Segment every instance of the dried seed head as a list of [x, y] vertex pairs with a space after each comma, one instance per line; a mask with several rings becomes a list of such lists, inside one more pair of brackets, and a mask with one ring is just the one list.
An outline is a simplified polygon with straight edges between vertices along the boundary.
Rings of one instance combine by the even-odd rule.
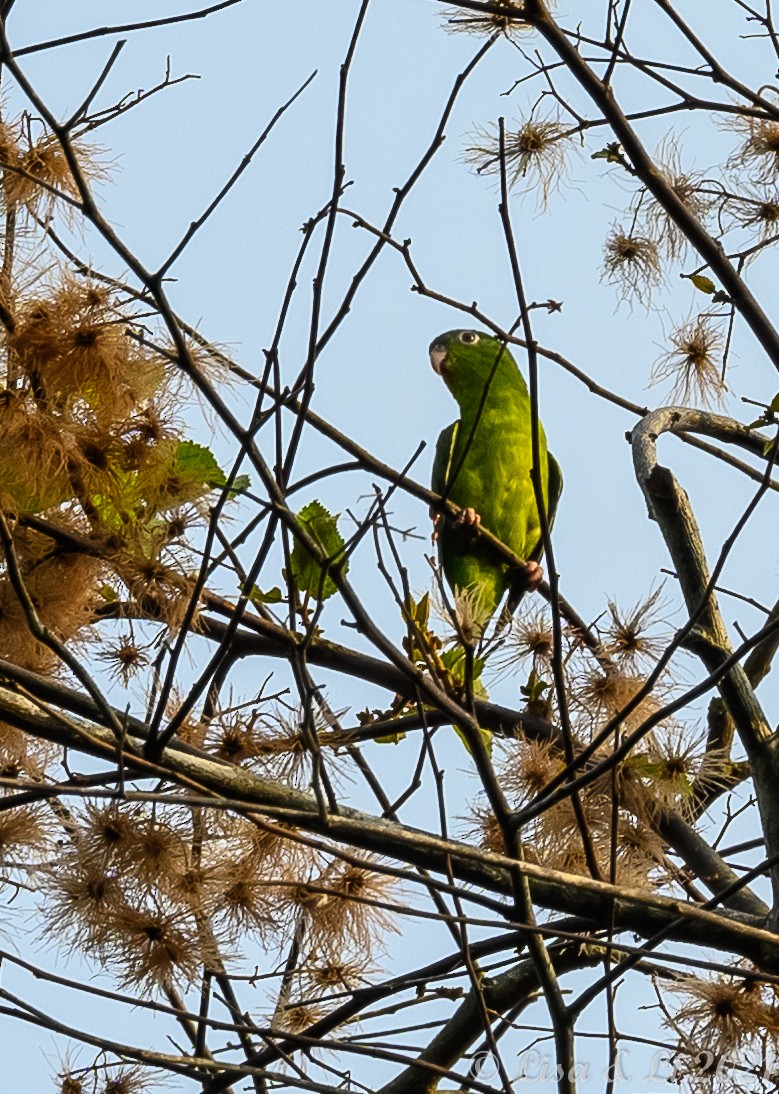
[[55, 757], [58, 751], [57, 746], [36, 739], [16, 728], [0, 722], [0, 775], [7, 778], [17, 778], [21, 775], [25, 775], [29, 778], [39, 780]]
[[280, 1007], [274, 1017], [273, 1026], [281, 1032], [301, 1033], [325, 1016], [327, 1012], [320, 1004], [305, 1004], [301, 1003]]
[[[540, 207], [545, 207], [552, 192], [558, 189], [566, 181], [569, 154], [574, 147], [569, 127], [555, 119], [530, 118], [505, 135], [505, 160], [508, 183], [513, 187], [521, 180], [526, 180], [526, 191], [538, 190]], [[499, 174], [501, 169], [500, 143], [497, 130], [483, 127], [473, 132], [472, 143], [465, 151], [465, 161], [474, 165], [479, 174]]]
[[[115, 570], [127, 587], [129, 593], [151, 617], [165, 623], [173, 634], [180, 627], [187, 613], [194, 589], [194, 579], [177, 572], [161, 558], [162, 544], [152, 542], [138, 545], [136, 549], [129, 548], [118, 555], [113, 561]], [[190, 626], [196, 629], [199, 623], [197, 610]]]
[[728, 749], [724, 748], [720, 749], [707, 747], [701, 740], [696, 751], [694, 784], [695, 796], [699, 800], [716, 797], [719, 793], [733, 786], [734, 765]]
[[512, 618], [501, 649], [497, 651], [493, 661], [501, 670], [515, 667], [516, 663], [532, 657], [532, 665], [538, 673], [547, 670], [551, 662], [554, 649], [554, 639], [551, 620], [543, 609], [532, 609]]
[[204, 837], [198, 866], [191, 864], [184, 867], [180, 876], [172, 878], [169, 889], [171, 897], [195, 909], [203, 909], [216, 919], [229, 940], [234, 941], [243, 929], [259, 931], [264, 939], [275, 930], [282, 933], [287, 929], [298, 906], [304, 903], [297, 895], [304, 888], [298, 879], [310, 876], [322, 859], [317, 852], [286, 837], [282, 825], [266, 830], [239, 818], [222, 815], [211, 819]]
[[510, 38], [522, 31], [528, 31], [529, 25], [523, 18], [523, 5], [521, 0], [498, 0], [495, 6], [505, 9], [505, 14], [498, 12], [487, 12], [480, 14], [474, 11], [456, 6], [444, 9], [442, 13], [445, 19], [443, 26], [449, 33], [466, 33], [479, 36], [497, 34], [502, 34]]
[[702, 780], [711, 780], [712, 788], [725, 775], [727, 764], [718, 761], [718, 757], [707, 755], [704, 738], [690, 737], [683, 726], [676, 725], [657, 729], [646, 739], [640, 751], [636, 750], [624, 761], [620, 771], [628, 793], [630, 783], [637, 783], [644, 789], [643, 802], [635, 794], [630, 797], [631, 807], [640, 815], [651, 817], [659, 810], [672, 809], [683, 814], [690, 814], [694, 807], [696, 792], [703, 789]]
[[105, 1079], [104, 1083], [99, 1094], [141, 1094], [149, 1088], [150, 1078], [140, 1065], [118, 1067], [117, 1069], [111, 1068]]
[[754, 184], [771, 187], [779, 178], [779, 123], [774, 119], [736, 116], [729, 123], [729, 127], [744, 135], [742, 142], [728, 160], [727, 165], [731, 170], [744, 170]]
[[707, 979], [689, 976], [672, 983], [669, 988], [673, 994], [682, 996], [684, 1001], [673, 1016], [673, 1025], [677, 1032], [682, 1032], [687, 1042], [695, 1046], [696, 1052], [708, 1051], [718, 1057], [724, 1053], [747, 1047], [757, 1038], [766, 1033], [775, 1037], [779, 1031], [779, 1009], [765, 1002], [760, 987], [751, 978], [723, 977]]
[[564, 766], [564, 759], [558, 747], [553, 743], [522, 739], [513, 744], [508, 755], [501, 765], [501, 781], [506, 790], [519, 804], [528, 802], [544, 791], [550, 782], [560, 773]]
[[649, 381], [654, 384], [667, 379], [675, 380], [669, 397], [687, 405], [694, 397], [704, 405], [721, 402], [727, 390], [722, 375], [721, 351], [724, 343], [724, 337], [719, 326], [709, 317], [701, 315], [673, 331], [670, 338], [672, 347], [656, 361]]
[[[645, 684], [644, 676], [617, 668], [587, 672], [578, 682], [571, 701], [594, 720], [610, 719], [621, 714]], [[655, 713], [659, 706], [656, 684], [655, 690], [643, 698], [631, 712], [623, 717], [620, 726], [629, 731], [633, 730], [648, 717]]]
[[[582, 800], [591, 850], [604, 878], [610, 878], [612, 867], [612, 843], [616, 848], [614, 881], [621, 885], [649, 890], [655, 888], [662, 876], [657, 864], [662, 859], [662, 842], [644, 825], [637, 824], [631, 819], [619, 814], [616, 838], [612, 832], [612, 807], [611, 796], [608, 787], [589, 791]], [[563, 802], [546, 811], [535, 823], [527, 834], [528, 851], [539, 864], [568, 873], [590, 876], [590, 868], [582, 833], [570, 802]]]
[[476, 583], [466, 588], [456, 587], [454, 594], [454, 606], [457, 630], [466, 644], [474, 646], [478, 644], [491, 617], [494, 606], [489, 589], [483, 584]]
[[47, 842], [48, 831], [42, 817], [36, 809], [21, 806], [0, 811], [0, 861], [21, 850], [28, 852], [41, 850]]
[[179, 870], [172, 872], [160, 879], [158, 887], [172, 903], [182, 905], [184, 909], [197, 915], [207, 914], [211, 915], [216, 897], [214, 891], [214, 871], [194, 864], [187, 860], [181, 866]]
[[36, 180], [40, 180], [44, 187], [39, 186], [32, 179], [10, 171], [6, 186], [6, 197], [10, 204], [23, 204], [35, 206], [41, 204], [51, 206], [55, 196], [46, 192], [45, 187], [50, 187], [61, 192], [76, 196], [77, 186], [62, 147], [57, 139], [47, 135], [20, 154], [17, 161], [17, 165]]
[[[258, 711], [231, 710], [215, 718], [210, 726], [206, 747], [222, 759], [237, 764], [245, 764], [275, 780], [296, 786], [309, 785], [311, 769], [310, 753], [305, 744], [305, 737], [300, 722], [305, 715], [303, 711], [286, 711], [279, 708], [261, 718]], [[314, 711], [315, 733], [324, 732], [331, 724], [325, 713]]]
[[189, 529], [195, 524], [200, 522], [200, 515], [184, 508], [177, 508], [167, 515], [165, 530], [165, 542], [171, 542], [183, 539], [186, 535]]
[[[286, 882], [291, 880], [308, 879], [323, 866], [324, 858], [319, 850], [293, 838], [296, 831], [292, 826], [275, 823], [267, 829], [251, 826], [251, 832], [247, 840], [240, 844], [248, 866], [256, 873], [263, 877]], [[288, 899], [277, 891], [276, 899], [284, 902]]]
[[308, 965], [302, 970], [301, 983], [301, 994], [305, 997], [352, 991], [366, 983], [369, 970], [369, 961], [364, 958], [346, 958], [342, 956], [331, 960], [318, 961]]
[[733, 225], [751, 231], [760, 241], [774, 237], [779, 231], [779, 193], [769, 188], [762, 196], [734, 196], [728, 203], [726, 207]]
[[85, 858], [76, 850], [61, 858], [45, 883], [46, 899], [43, 918], [47, 921], [46, 937], [53, 937], [74, 949], [80, 949], [86, 953], [100, 952], [108, 937], [111, 925], [123, 903], [123, 898], [119, 880], [99, 863]]
[[[544, 814], [543, 822], [536, 825], [526, 840], [528, 852], [536, 862], [551, 869], [559, 870], [563, 872], [588, 876], [590, 871], [581, 833], [578, 829], [574, 813], [567, 802], [553, 807]], [[602, 845], [602, 839], [597, 842]], [[590, 838], [593, 834], [591, 829]]]
[[256, 756], [261, 748], [251, 719], [245, 723], [240, 717], [240, 712], [234, 712], [227, 716], [213, 721], [207, 739], [207, 746], [217, 757], [231, 763], [239, 765]]
[[[5, 122], [0, 122], [0, 168], [10, 165], [15, 165], [18, 161], [20, 154], [18, 139], [19, 132], [18, 127], [14, 127]], [[6, 173], [10, 175], [11, 171]]]
[[228, 863], [214, 871], [213, 886], [214, 894], [213, 913], [226, 929], [230, 937], [238, 938], [248, 930], [257, 931], [264, 937], [278, 924], [274, 914], [274, 890], [272, 886], [272, 877], [265, 873], [258, 873], [252, 860], [247, 857], [236, 863]]
[[[705, 221], [716, 199], [714, 195], [706, 194], [703, 176], [696, 172], [686, 172], [682, 169], [680, 151], [675, 138], [670, 137], [662, 141], [655, 154], [656, 169], [690, 213], [700, 221]], [[660, 251], [673, 260], [683, 257], [688, 245], [686, 236], [663, 206], [643, 189], [639, 194], [637, 207], [640, 211], [646, 226], [646, 234], [654, 240]]]
[[151, 662], [143, 646], [137, 644], [132, 634], [121, 636], [116, 642], [106, 644], [98, 655], [99, 660], [106, 662], [111, 668], [111, 675], [126, 687], [134, 676]]
[[757, 223], [761, 226], [761, 231], [765, 235], [773, 234], [779, 222], [779, 200], [776, 197], [760, 202], [753, 215], [752, 222]]
[[652, 293], [664, 280], [658, 244], [648, 237], [614, 227], [605, 242], [602, 278], [607, 284], [615, 286], [622, 300], [637, 299], [641, 304], [649, 305]]
[[[4, 161], [10, 165], [4, 173], [3, 183], [5, 200], [10, 205], [23, 206], [34, 216], [44, 219], [51, 215], [56, 203], [58, 193], [78, 198], [80, 193], [77, 181], [60, 141], [53, 134], [44, 134], [40, 139], [23, 147], [17, 144], [14, 153], [9, 150], [11, 157]], [[83, 178], [88, 181], [109, 177], [106, 165], [99, 163], [100, 149], [81, 141], [76, 141], [71, 144]], [[70, 208], [62, 203], [66, 216]]]
[[80, 836], [85, 856], [105, 866], [131, 858], [138, 826], [138, 812], [122, 805], [113, 804], [99, 807], [88, 803], [85, 821], [80, 830]]
[[[206, 722], [193, 713], [185, 718], [177, 732], [177, 739], [200, 748], [204, 746], [205, 741], [208, 730], [208, 726]], [[184, 697], [180, 690], [174, 686], [166, 703], [165, 716], [169, 719], [178, 713], [182, 706]]]
[[606, 656], [620, 660], [630, 668], [635, 668], [648, 662], [654, 662], [666, 646], [666, 636], [648, 633], [650, 629], [659, 622], [658, 614], [661, 609], [660, 600], [662, 589], [659, 588], [626, 612], [622, 612], [614, 601], [608, 601], [608, 607], [611, 620], [606, 630], [603, 651]]
[[19, 367], [38, 394], [38, 400], [62, 410], [69, 407], [83, 417], [86, 407], [102, 422], [116, 422], [153, 394], [164, 378], [159, 362], [127, 334], [125, 316], [102, 287], [84, 283], [64, 274], [45, 295], [24, 302], [17, 308], [16, 328], [9, 342]]
[[313, 888], [302, 885], [297, 888], [298, 903], [308, 913], [310, 928], [309, 938], [312, 948], [319, 954], [339, 955], [347, 946], [359, 952], [369, 953], [386, 931], [398, 931], [397, 925], [388, 910], [377, 906], [377, 902], [387, 902], [395, 883], [390, 876], [378, 873], [370, 868], [370, 859], [362, 865], [336, 861], [311, 883]]
[[26, 405], [20, 397], [14, 397], [0, 403], [0, 495], [3, 499], [4, 509], [26, 512], [36, 512], [59, 505], [73, 494], [67, 473], [69, 454], [59, 419], [33, 406]]
[[[255, 869], [267, 870], [271, 868], [271, 864], [286, 858], [290, 851], [294, 852], [301, 846], [286, 838], [285, 832], [293, 833], [296, 829], [282, 824], [274, 824], [272, 828], [264, 829], [250, 825], [245, 833], [245, 852], [247, 859], [251, 861]], [[305, 848], [304, 854], [308, 855], [311, 849]]]
[[183, 980], [188, 985], [195, 980], [204, 962], [215, 956], [206, 952], [193, 922], [178, 910], [167, 912], [159, 908], [137, 908], [124, 905], [119, 910], [111, 925], [111, 936], [108, 955], [112, 965], [124, 986], [140, 988], [147, 992], [171, 986]]
[[486, 801], [471, 805], [470, 812], [472, 822], [466, 834], [468, 842], [478, 842], [478, 846], [492, 853], [501, 854], [506, 854], [506, 845], [502, 830], [494, 812]]
[[88, 1071], [82, 1069], [77, 1072], [71, 1072], [61, 1076], [58, 1081], [58, 1089], [61, 1094], [85, 1094], [86, 1090], [85, 1081], [85, 1075], [89, 1075]]
[[[104, 566], [100, 561], [85, 555], [54, 553], [48, 560], [30, 568], [23, 575], [25, 587], [41, 621], [62, 641], [71, 642], [92, 622], [95, 583]], [[33, 637], [25, 611], [9, 579], [0, 576], [0, 656], [18, 665], [37, 671], [51, 672], [62, 666], [54, 651]]]
[[[626, 886], [644, 888], [656, 888], [664, 878], [665, 872], [662, 866], [664, 850], [662, 840], [646, 823], [620, 814], [618, 818], [618, 831], [616, 841], [616, 883]], [[608, 869], [605, 865], [609, 858], [604, 854], [604, 875], [608, 877]], [[606, 844], [610, 841], [610, 834]]]

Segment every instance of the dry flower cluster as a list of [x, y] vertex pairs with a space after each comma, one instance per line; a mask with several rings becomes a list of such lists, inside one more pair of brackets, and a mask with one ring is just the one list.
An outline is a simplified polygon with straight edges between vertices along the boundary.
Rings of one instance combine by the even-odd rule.
[[[581, 813], [578, 818], [570, 797], [551, 805], [522, 829], [524, 853], [530, 860], [557, 870], [588, 875], [591, 871], [583, 848], [589, 840], [602, 876], [632, 887], [651, 889], [678, 882], [678, 874], [665, 857], [656, 824], [665, 813], [674, 812], [693, 818], [699, 796], [713, 793], [727, 768], [689, 728], [669, 717], [647, 732], [619, 766], [591, 782], [580, 794]], [[673, 679], [667, 672], [647, 692], [646, 681], [668, 641], [660, 588], [625, 613], [612, 601], [597, 650], [584, 648], [577, 634], [564, 634], [565, 691], [573, 733], [574, 751], [582, 751], [596, 741], [593, 763], [604, 760], [621, 738], [640, 729], [675, 692]], [[557, 699], [551, 683], [554, 646], [551, 619], [542, 611], [532, 611], [514, 621], [495, 659], [501, 674], [510, 670], [530, 673], [523, 693], [528, 696], [528, 709], [557, 720]], [[567, 763], [559, 743], [522, 739], [503, 746], [498, 768], [502, 785], [513, 807], [520, 812], [557, 786]], [[506, 850], [491, 810], [482, 802], [475, 811], [483, 846], [494, 851]], [[605, 729], [612, 723], [620, 727], [600, 745]]]
[[[45, 224], [60, 197], [78, 192], [59, 141], [45, 131], [37, 140], [26, 139], [29, 121], [0, 125], [0, 150], [6, 223], [13, 225], [14, 239], [6, 234], [6, 253], [16, 242], [19, 270], [0, 285], [5, 383], [0, 393], [0, 517], [4, 531], [4, 564], [0, 569], [0, 659], [36, 673], [59, 673], [63, 653], [91, 641], [97, 658], [124, 687], [149, 670], [162, 639], [171, 642], [192, 605], [194, 552], [186, 536], [206, 523], [206, 501], [225, 479], [209, 451], [182, 436], [180, 379], [169, 350], [148, 348], [142, 305], [106, 281], [50, 262], [36, 272], [41, 252], [27, 247], [35, 226]], [[300, 963], [283, 976], [275, 1014], [267, 1016], [276, 1029], [302, 1029], [327, 1010], [323, 998], [362, 984], [381, 938], [393, 928], [391, 878], [375, 871], [370, 855], [345, 861], [300, 839], [293, 826], [191, 808], [183, 800], [157, 804], [105, 798], [70, 807], [56, 801], [14, 807], [12, 785], [17, 779], [45, 788], [63, 759], [62, 749], [0, 721], [0, 776], [5, 780], [0, 812], [0, 870], [11, 885], [35, 872], [42, 939], [105, 970], [123, 990], [180, 1004], [181, 994], [204, 974], [223, 973], [225, 954], [235, 959], [248, 941], [277, 956], [294, 937], [300, 950]], [[225, 709], [183, 726], [180, 737], [222, 762], [248, 767], [290, 787], [310, 784], [310, 759], [300, 732], [301, 712], [269, 706], [265, 710]], [[63, 1066], [60, 1091], [120, 1094], [148, 1088], [145, 1068]], [[76, 142], [87, 178], [101, 172]], [[110, 635], [110, 620], [119, 620], [120, 632]]]

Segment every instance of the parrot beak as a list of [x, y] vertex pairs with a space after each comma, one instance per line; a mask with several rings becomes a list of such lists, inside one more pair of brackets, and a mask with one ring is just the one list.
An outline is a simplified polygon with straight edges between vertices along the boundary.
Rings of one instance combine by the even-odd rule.
[[434, 343], [430, 348], [430, 359], [433, 370], [439, 375], [443, 375], [443, 370], [447, 357], [447, 351], [445, 346], [439, 343]]

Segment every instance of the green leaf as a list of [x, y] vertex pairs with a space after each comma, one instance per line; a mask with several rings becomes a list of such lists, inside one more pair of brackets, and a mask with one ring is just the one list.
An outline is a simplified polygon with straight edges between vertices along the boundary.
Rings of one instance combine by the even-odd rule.
[[551, 688], [551, 684], [540, 677], [535, 669], [531, 669], [527, 684], [520, 686], [520, 693], [526, 697], [531, 702], [535, 702], [543, 698], [543, 693]]
[[183, 477], [195, 482], [205, 485], [223, 485], [225, 481], [225, 476], [210, 449], [191, 440], [186, 440], [178, 443], [174, 456], [174, 470]]
[[230, 500], [249, 489], [251, 485], [251, 481], [250, 476], [246, 474], [238, 475], [234, 478], [231, 490], [228, 496]]
[[410, 621], [424, 634], [427, 630], [429, 618], [429, 594], [425, 593], [419, 601], [415, 602], [413, 597], [409, 596], [406, 601], [404, 606]]
[[623, 150], [621, 144], [617, 142], [613, 142], [591, 155], [591, 159], [595, 160], [599, 159], [603, 159], [610, 163], [618, 163], [622, 162], [622, 154]]
[[777, 394], [759, 417], [755, 421], [751, 422], [747, 425], [748, 430], [776, 424], [777, 420], [777, 414], [779, 414], [779, 394]]
[[[452, 677], [454, 681], [461, 684], [465, 682], [465, 668], [466, 664], [465, 651], [460, 646], [444, 651], [440, 654], [440, 660]], [[479, 680], [485, 665], [485, 658], [475, 657], [473, 663], [473, 678], [474, 684]]]
[[[440, 661], [449, 674], [454, 684], [464, 688], [466, 664], [465, 651], [460, 646], [440, 652]], [[475, 698], [487, 700], [489, 696], [486, 688], [481, 680], [481, 676], [486, 663], [484, 658], [475, 657], [473, 663], [473, 694]]]
[[[313, 500], [297, 514], [298, 522], [329, 560], [334, 560], [343, 552], [345, 544], [337, 525], [338, 514], [332, 514], [317, 500]], [[314, 597], [319, 600], [326, 600], [337, 591], [336, 585], [329, 575], [324, 574], [323, 569], [313, 556], [300, 542], [296, 541], [290, 555], [290, 563], [293, 579], [298, 590]], [[339, 564], [342, 574], [348, 571], [348, 560], [342, 559]]]
[[[219, 489], [227, 484], [227, 476], [220, 466], [210, 449], [191, 440], [179, 442], [174, 455], [173, 475], [181, 482], [182, 495], [194, 487], [200, 495], [210, 489]], [[227, 497], [231, 500], [250, 487], [250, 479], [248, 475], [236, 475]]]
[[708, 276], [701, 274], [692, 274], [688, 278], [695, 287], [700, 291], [708, 295], [713, 295], [716, 291], [716, 284]]
[[356, 717], [359, 726], [364, 726], [368, 725], [384, 717], [386, 713], [376, 708], [370, 708], [366, 707], [364, 710], [357, 712]]
[[398, 733], [389, 734], [377, 737], [374, 738], [374, 742], [378, 744], [397, 744], [406, 737], [406, 732], [396, 732]]
[[[493, 736], [491, 732], [480, 727], [479, 731], [482, 737], [488, 755], [492, 756]], [[472, 754], [472, 749], [468, 740], [462, 728], [456, 725], [452, 725], [455, 732], [462, 742], [469, 754]]]
[[271, 604], [281, 603], [285, 599], [280, 587], [273, 587], [264, 593], [258, 586], [254, 585], [249, 593], [249, 598], [250, 602], [256, 605]]
[[527, 700], [526, 708], [529, 713], [547, 719], [551, 718], [552, 706], [549, 696], [545, 696], [544, 692], [551, 691], [552, 685], [540, 677], [534, 667], [530, 673], [526, 684], [519, 687], [520, 692]]

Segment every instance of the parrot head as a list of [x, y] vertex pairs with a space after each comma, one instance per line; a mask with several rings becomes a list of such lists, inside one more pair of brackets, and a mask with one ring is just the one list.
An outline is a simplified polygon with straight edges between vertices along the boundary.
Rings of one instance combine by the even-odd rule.
[[485, 385], [501, 380], [505, 374], [518, 375], [517, 367], [510, 353], [500, 340], [488, 333], [466, 329], [445, 332], [431, 342], [429, 353], [432, 367], [443, 379], [450, 391], [459, 402], [461, 397], [466, 397]]

